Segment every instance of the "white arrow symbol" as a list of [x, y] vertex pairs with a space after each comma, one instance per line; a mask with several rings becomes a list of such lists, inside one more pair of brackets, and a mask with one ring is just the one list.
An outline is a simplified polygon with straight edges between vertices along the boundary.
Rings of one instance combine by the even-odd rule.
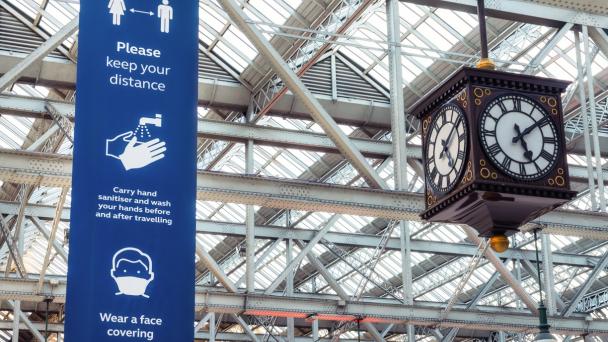
[[153, 15], [153, 12], [143, 11], [137, 10], [133, 8], [129, 10], [131, 11], [130, 12], [134, 13], [138, 13], [145, 14], [151, 16]]

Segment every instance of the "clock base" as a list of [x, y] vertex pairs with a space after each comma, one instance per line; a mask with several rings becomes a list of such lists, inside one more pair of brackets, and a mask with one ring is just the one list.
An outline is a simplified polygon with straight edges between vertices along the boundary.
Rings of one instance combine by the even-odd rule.
[[532, 189], [488, 183], [474, 183], [462, 189], [453, 192], [453, 195], [443, 199], [439, 202], [425, 211], [420, 215], [422, 219], [432, 222], [437, 222], [459, 224], [466, 224], [477, 230], [480, 236], [487, 237], [503, 234], [508, 236], [518, 232], [519, 227], [552, 210], [566, 203], [576, 195], [575, 191], [546, 188], [548, 189]]

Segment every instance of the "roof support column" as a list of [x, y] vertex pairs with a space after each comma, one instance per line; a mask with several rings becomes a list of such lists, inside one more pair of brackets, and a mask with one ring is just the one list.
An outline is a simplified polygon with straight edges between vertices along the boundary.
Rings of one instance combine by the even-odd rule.
[[[294, 278], [293, 280], [294, 272], [294, 267], [290, 267], [287, 275], [286, 288], [286, 293], [288, 296], [292, 296], [294, 292]], [[293, 246], [294, 244], [293, 239], [288, 239], [286, 249], [286, 263], [289, 265], [294, 264], [293, 253]], [[287, 337], [288, 342], [294, 342], [294, 317], [287, 317]], [[295, 263], [296, 265], [300, 263]]]
[[[248, 204], [246, 207], [246, 288], [248, 293], [253, 293], [255, 290], [255, 251], [256, 247], [255, 242], [255, 213], [253, 205]], [[253, 174], [254, 166], [254, 147], [253, 140], [248, 140], [246, 144], [246, 155], [245, 166], [247, 174]]]
[[289, 67], [276, 50], [253, 24], [249, 24], [249, 20], [241, 8], [236, 4], [234, 0], [218, 0], [228, 15], [263, 56], [269, 61], [272, 68], [280, 77], [284, 81], [286, 85], [305, 106], [309, 111], [314, 120], [321, 126], [331, 140], [335, 143], [337, 147], [366, 181], [370, 187], [379, 188], [386, 188], [384, 181], [375, 171], [366, 160], [361, 153], [340, 128], [319, 102], [298, 77]]
[[595, 157], [599, 198], [599, 211], [606, 211], [606, 200], [604, 190], [603, 174], [601, 153], [599, 141], [596, 109], [595, 92], [593, 81], [593, 76], [591, 66], [588, 29], [587, 26], [583, 26], [583, 30], [585, 59], [587, 74], [587, 79], [589, 103], [591, 118], [592, 135]]
[[578, 31], [574, 31], [575, 41], [576, 57], [578, 80], [578, 85], [580, 108], [581, 114], [583, 118], [583, 138], [584, 142], [587, 171], [589, 194], [592, 208], [597, 208], [597, 204], [595, 194], [595, 185], [593, 171], [593, 167], [590, 161], [592, 160], [591, 151], [591, 147], [589, 125], [586, 104], [586, 99], [584, 87], [584, 80], [580, 41], [580, 36]]
[[62, 28], [54, 35], [47, 40], [0, 78], [0, 93], [10, 86], [19, 79], [22, 74], [30, 67], [40, 61], [73, 34], [78, 29], [78, 16]]
[[208, 327], [209, 325], [209, 342], [215, 342], [216, 328], [215, 312], [211, 312], [210, 315], [209, 322]]
[[[389, 69], [391, 118], [391, 134], [393, 149], [393, 157], [395, 190], [407, 190], [408, 186], [407, 171], [407, 152], [404, 102], [403, 91], [402, 67], [400, 41], [400, 25], [399, 4], [398, 0], [386, 0], [387, 30]], [[413, 305], [410, 234], [409, 223], [401, 219], [399, 223], [400, 231], [400, 249], [402, 265], [402, 287], [404, 304]], [[415, 341], [414, 325], [408, 324], [407, 329], [408, 342]]]
[[555, 290], [554, 287], [554, 282], [553, 261], [551, 247], [551, 242], [549, 234], [541, 234], [541, 241], [544, 282], [544, 289], [548, 315], [552, 316], [556, 314], [556, 298], [554, 295]]
[[20, 318], [20, 302], [21, 301], [17, 300], [14, 302], [13, 311], [13, 319], [12, 342], [19, 342], [19, 336], [20, 328], [19, 330]]

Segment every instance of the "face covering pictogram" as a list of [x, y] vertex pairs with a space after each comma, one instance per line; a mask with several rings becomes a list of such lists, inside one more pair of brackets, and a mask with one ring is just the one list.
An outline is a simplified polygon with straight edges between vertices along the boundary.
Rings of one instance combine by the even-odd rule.
[[146, 292], [149, 283], [154, 280], [154, 275], [152, 261], [149, 255], [136, 248], [130, 247], [126, 247], [116, 252], [113, 257], [111, 275], [118, 287], [118, 291], [115, 295], [140, 296], [149, 298]]

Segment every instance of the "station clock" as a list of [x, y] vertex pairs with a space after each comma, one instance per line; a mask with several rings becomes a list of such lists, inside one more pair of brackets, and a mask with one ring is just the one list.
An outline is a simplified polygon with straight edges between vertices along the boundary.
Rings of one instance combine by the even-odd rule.
[[426, 187], [425, 192], [426, 210], [420, 215], [423, 219], [434, 222], [466, 224], [476, 229], [481, 236], [507, 236], [515, 232], [526, 223], [570, 200], [577, 193], [571, 192], [566, 159], [561, 96], [569, 83], [564, 81], [490, 70], [463, 67], [410, 108], [410, 112], [421, 120], [421, 128]]

